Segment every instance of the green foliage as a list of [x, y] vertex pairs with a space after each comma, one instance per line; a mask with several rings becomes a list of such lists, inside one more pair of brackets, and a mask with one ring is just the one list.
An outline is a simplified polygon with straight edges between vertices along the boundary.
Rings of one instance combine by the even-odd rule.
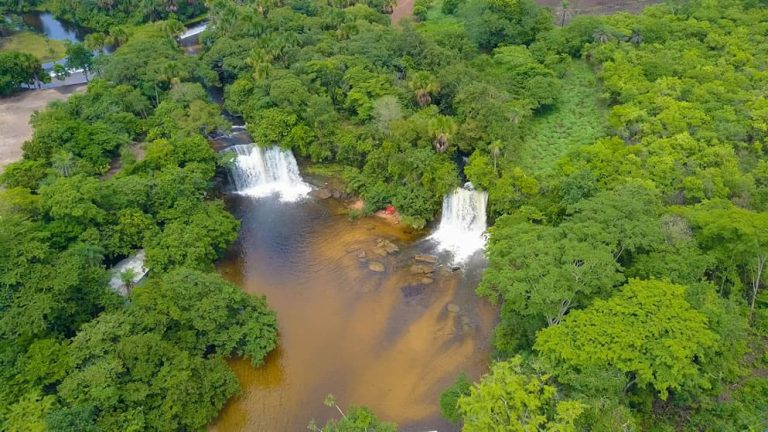
[[440, 408], [442, 416], [454, 423], [458, 422], [461, 418], [461, 413], [458, 402], [461, 397], [470, 395], [471, 383], [465, 374], [461, 374], [452, 385], [441, 394], [440, 399]]
[[[552, 104], [559, 84], [554, 72], [535, 59], [524, 47], [501, 48], [490, 62], [479, 54], [462, 21], [454, 19], [449, 23], [427, 21], [423, 27], [408, 26], [397, 30], [387, 27], [387, 18], [359, 4], [341, 11], [326, 5], [315, 5], [311, 13], [297, 5], [288, 5], [279, 12], [222, 1], [210, 13], [224, 24], [211, 30], [203, 59], [225, 87], [225, 103], [228, 109], [243, 116], [255, 141], [262, 145], [277, 145], [292, 149], [297, 155], [318, 162], [341, 163], [355, 169], [347, 176], [350, 190], [361, 195], [369, 212], [390, 204], [396, 205], [406, 224], [422, 228], [438, 211], [444, 195], [459, 184], [459, 175], [451, 159], [458, 152], [484, 151], [496, 141], [498, 149], [507, 148], [519, 137], [519, 127], [509, 125], [508, 109], [513, 108], [521, 120], [530, 117], [535, 109]], [[545, 17], [541, 10], [527, 3], [513, 20], [525, 28], [525, 43], [548, 26], [528, 22], [531, 16]], [[298, 28], [303, 29], [300, 37], [295, 36]], [[432, 5], [418, 3], [425, 10]], [[499, 149], [496, 160], [504, 157]], [[477, 60], [465, 65], [464, 60]]]
[[685, 287], [660, 281], [632, 280], [608, 300], [597, 300], [589, 307], [581, 311], [574, 311], [559, 325], [547, 328], [539, 333], [535, 347], [561, 378], [567, 374], [582, 371], [618, 371], [628, 376], [626, 387], [637, 386], [637, 391], [642, 392], [648, 386], [660, 395], [661, 400], [667, 399], [669, 392], [689, 386], [708, 386], [705, 376], [701, 375], [699, 364], [707, 361], [706, 353], [718, 343], [718, 336], [709, 329], [706, 317], [691, 307], [684, 297]]
[[148, 22], [167, 19], [175, 16], [183, 20], [197, 16], [204, 12], [205, 6], [204, 2], [196, 0], [181, 2], [171, 5], [165, 2], [157, 1], [119, 0], [105, 6], [95, 1], [53, 0], [46, 2], [46, 7], [50, 9], [55, 15], [89, 28], [104, 31], [109, 30], [116, 25], [127, 24], [136, 25]]
[[518, 158], [520, 166], [535, 174], [547, 174], [556, 167], [557, 162], [571, 150], [594, 142], [606, 134], [607, 122], [605, 108], [598, 98], [596, 77], [587, 64], [578, 61], [570, 62], [563, 80], [563, 87], [553, 108], [534, 118], [525, 133], [524, 143]]
[[66, 69], [82, 70], [87, 81], [88, 76], [93, 66], [93, 53], [81, 43], [69, 43], [66, 47]]
[[537, 33], [545, 31], [552, 28], [552, 18], [547, 10], [537, 7], [532, 0], [467, 0], [465, 4], [460, 8], [459, 13], [467, 21], [467, 29], [472, 39], [481, 49], [490, 50], [505, 44], [530, 44], [535, 38]]
[[472, 432], [517, 431], [522, 432], [549, 431], [576, 432], [575, 423], [585, 407], [582, 403], [574, 400], [559, 400], [557, 389], [547, 383], [547, 377], [532, 376], [525, 373], [522, 367], [523, 360], [518, 356], [507, 361], [497, 362], [492, 366], [490, 374], [482, 378], [480, 382], [472, 386], [468, 395], [462, 396], [459, 400], [459, 407], [464, 422], [463, 431]]
[[332, 395], [328, 395], [325, 401], [326, 406], [335, 407], [342, 413], [342, 419], [338, 420], [330, 420], [323, 428], [319, 428], [312, 422], [309, 427], [310, 430], [325, 432], [366, 432], [370, 431], [381, 432], [397, 432], [397, 425], [379, 420], [371, 410], [366, 407], [352, 407], [347, 414], [343, 413], [336, 403]]
[[[277, 329], [275, 314], [267, 309], [265, 299], [250, 296], [215, 275], [194, 270], [208, 270], [235, 238], [238, 224], [219, 201], [210, 199], [218, 162], [204, 135], [229, 127], [198, 83], [183, 81], [192, 74], [170, 73], [181, 63], [194, 69], [197, 60], [184, 56], [170, 37], [175, 24], [162, 23], [141, 29], [111, 57], [99, 59], [108, 79], [90, 82], [87, 93], [74, 95], [33, 116], [34, 135], [24, 146], [24, 159], [5, 168], [0, 193], [0, 353], [0, 430], [199, 430], [205, 427], [238, 389], [237, 380], [224, 359], [245, 356], [256, 366], [276, 347]], [[107, 267], [142, 248], [146, 250], [152, 278], [136, 289], [129, 302], [109, 290]], [[122, 159], [121, 167], [104, 176], [118, 157]], [[164, 71], [166, 82], [156, 83], [156, 70]], [[140, 68], [128, 71], [120, 68], [141, 63]]]
[[49, 82], [51, 78], [43, 70], [40, 61], [32, 55], [27, 53], [12, 51], [2, 51], [0, 54], [0, 96], [8, 94], [24, 85], [29, 86], [35, 85], [38, 81]]

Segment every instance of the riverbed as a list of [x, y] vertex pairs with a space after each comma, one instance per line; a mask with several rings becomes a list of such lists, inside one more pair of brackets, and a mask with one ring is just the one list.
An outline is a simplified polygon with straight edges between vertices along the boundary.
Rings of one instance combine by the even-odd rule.
[[[458, 430], [439, 416], [439, 395], [463, 371], [474, 379], [486, 371], [490, 358], [490, 336], [496, 320], [493, 308], [473, 293], [485, 265], [480, 256], [454, 271], [442, 256], [430, 276], [413, 270], [414, 255], [434, 250], [423, 232], [415, 233], [375, 218], [349, 219], [341, 202], [311, 198], [289, 204], [273, 198], [256, 199], [232, 194], [227, 200], [230, 209], [242, 222], [239, 239], [217, 269], [229, 280], [251, 293], [266, 295], [270, 307], [277, 311], [280, 330], [280, 346], [259, 369], [242, 360], [231, 361], [244, 392], [230, 401], [210, 429], [214, 431], [302, 431], [312, 419], [323, 422], [338, 413], [322, 404], [326, 394], [333, 393], [344, 410], [351, 405], [368, 405], [383, 419], [399, 423], [401, 431]], [[400, 251], [387, 254], [380, 245], [395, 245]], [[384, 267], [382, 272], [370, 270], [374, 262]]]

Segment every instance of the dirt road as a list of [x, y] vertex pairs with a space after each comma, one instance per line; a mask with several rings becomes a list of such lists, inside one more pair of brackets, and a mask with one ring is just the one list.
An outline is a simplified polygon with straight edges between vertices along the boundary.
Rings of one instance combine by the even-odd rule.
[[50, 101], [66, 99], [70, 94], [86, 90], [86, 85], [79, 84], [60, 88], [43, 90], [25, 91], [10, 97], [0, 99], [0, 172], [5, 165], [21, 158], [22, 152], [21, 148], [24, 141], [32, 137], [32, 129], [29, 123], [32, 114], [36, 111], [44, 109]]

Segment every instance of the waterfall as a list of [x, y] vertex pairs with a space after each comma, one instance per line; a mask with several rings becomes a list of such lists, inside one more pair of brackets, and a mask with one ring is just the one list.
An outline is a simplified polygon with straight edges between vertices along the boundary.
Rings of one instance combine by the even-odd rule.
[[230, 171], [231, 177], [238, 193], [256, 197], [263, 197], [278, 193], [282, 201], [294, 202], [304, 197], [312, 190], [310, 186], [302, 181], [296, 160], [291, 151], [276, 147], [264, 149], [252, 144], [233, 145], [225, 151], [234, 151], [237, 156]]
[[455, 262], [462, 262], [469, 258], [477, 251], [484, 248], [486, 241], [486, 216], [487, 192], [474, 190], [470, 182], [462, 188], [458, 188], [448, 195], [444, 197], [440, 224], [436, 232], [429, 237], [438, 243], [438, 249], [451, 252]]
[[199, 34], [206, 30], [208, 25], [207, 21], [199, 24], [189, 28], [177, 38], [183, 40]]

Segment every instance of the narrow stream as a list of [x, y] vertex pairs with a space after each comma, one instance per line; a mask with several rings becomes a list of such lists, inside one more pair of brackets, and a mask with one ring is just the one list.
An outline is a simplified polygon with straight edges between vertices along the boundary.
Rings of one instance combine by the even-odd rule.
[[[468, 262], [463, 270], [454, 271], [443, 256], [435, 266], [414, 261], [415, 254], [434, 251], [434, 243], [424, 239], [424, 233], [414, 234], [374, 217], [349, 221], [339, 201], [310, 198], [296, 202], [281, 202], [278, 197], [257, 198], [232, 194], [227, 200], [230, 209], [242, 222], [239, 240], [217, 268], [227, 279], [249, 292], [266, 295], [270, 306], [277, 311], [280, 328], [280, 346], [261, 368], [254, 368], [244, 361], [231, 361], [244, 390], [228, 404], [210, 430], [217, 431], [250, 431], [291, 432], [304, 430], [311, 419], [323, 422], [336, 413], [322, 404], [326, 394], [333, 393], [341, 406], [369, 405], [381, 418], [399, 423], [401, 432], [451, 431], [457, 428], [439, 417], [439, 395], [462, 371], [475, 378], [487, 370], [490, 354], [490, 336], [495, 323], [494, 308], [473, 294], [484, 265], [481, 257]], [[372, 271], [372, 262], [383, 265], [383, 272]], [[400, 250], [387, 254], [393, 244]], [[435, 273], [423, 274], [433, 267]]]

